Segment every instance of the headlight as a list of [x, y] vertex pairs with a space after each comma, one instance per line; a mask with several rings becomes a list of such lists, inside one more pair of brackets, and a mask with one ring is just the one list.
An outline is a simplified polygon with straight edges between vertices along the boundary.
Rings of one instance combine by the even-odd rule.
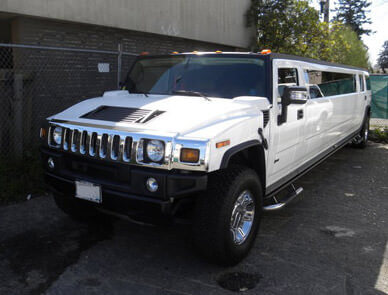
[[61, 145], [62, 141], [62, 133], [63, 131], [61, 127], [55, 127], [53, 131], [53, 134], [52, 134], [54, 142], [58, 145]]
[[158, 140], [150, 140], [147, 144], [146, 149], [147, 155], [150, 160], [154, 162], [159, 162], [163, 159], [165, 150], [163, 142]]

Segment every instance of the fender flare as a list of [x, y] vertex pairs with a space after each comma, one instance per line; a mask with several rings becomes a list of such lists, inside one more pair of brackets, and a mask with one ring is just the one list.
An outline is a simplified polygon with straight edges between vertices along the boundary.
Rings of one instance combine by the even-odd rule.
[[220, 168], [221, 169], [226, 169], [232, 156], [239, 152], [251, 147], [256, 146], [262, 146], [262, 143], [258, 140], [249, 140], [251, 141], [244, 142], [233, 147], [227, 150], [224, 154], [221, 161]]

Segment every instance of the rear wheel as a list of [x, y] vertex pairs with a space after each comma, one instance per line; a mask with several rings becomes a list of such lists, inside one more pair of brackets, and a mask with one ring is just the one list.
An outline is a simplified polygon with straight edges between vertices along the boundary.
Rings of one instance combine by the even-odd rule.
[[360, 132], [360, 133], [354, 141], [353, 144], [354, 147], [359, 148], [364, 148], [368, 145], [367, 144], [369, 133], [369, 116], [367, 116], [364, 120], [363, 126]]
[[209, 183], [207, 192], [198, 198], [197, 202], [194, 226], [194, 235], [195, 245], [203, 255], [213, 262], [223, 265], [233, 265], [239, 262], [247, 255], [253, 244], [259, 227], [261, 217], [263, 193], [260, 181], [258, 175], [251, 169], [240, 167], [234, 167], [219, 171], [209, 176]]
[[54, 194], [53, 196], [56, 204], [61, 210], [74, 219], [78, 221], [87, 222], [92, 221], [104, 215], [100, 212], [91, 204], [87, 201], [77, 199], [72, 196], [65, 196]]

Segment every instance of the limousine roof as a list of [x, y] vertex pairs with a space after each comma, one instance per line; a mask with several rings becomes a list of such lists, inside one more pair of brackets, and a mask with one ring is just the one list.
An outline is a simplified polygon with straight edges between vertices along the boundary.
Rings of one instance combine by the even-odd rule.
[[287, 54], [275, 53], [264, 51], [262, 51], [266, 53], [254, 52], [222, 52], [224, 51], [206, 52], [195, 51], [191, 52], [186, 52], [182, 53], [174, 52], [171, 54], [176, 55], [193, 55], [191, 54], [200, 55], [213, 55], [211, 54], [217, 55], [221, 54], [226, 55], [248, 55], [267, 56], [271, 59], [282, 59], [302, 61], [316, 64], [325, 65], [336, 67], [349, 69], [361, 71], [368, 72], [368, 70], [364, 68], [347, 65], [329, 62], [310, 58]]

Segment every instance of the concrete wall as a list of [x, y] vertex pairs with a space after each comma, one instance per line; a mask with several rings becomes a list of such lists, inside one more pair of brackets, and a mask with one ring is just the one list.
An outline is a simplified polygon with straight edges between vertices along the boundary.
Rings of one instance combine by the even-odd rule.
[[248, 30], [245, 26], [245, 14], [250, 4], [250, 0], [0, 0], [0, 11], [4, 12], [91, 24], [171, 36], [221, 44], [237, 47], [248, 48], [252, 38], [252, 30]]

